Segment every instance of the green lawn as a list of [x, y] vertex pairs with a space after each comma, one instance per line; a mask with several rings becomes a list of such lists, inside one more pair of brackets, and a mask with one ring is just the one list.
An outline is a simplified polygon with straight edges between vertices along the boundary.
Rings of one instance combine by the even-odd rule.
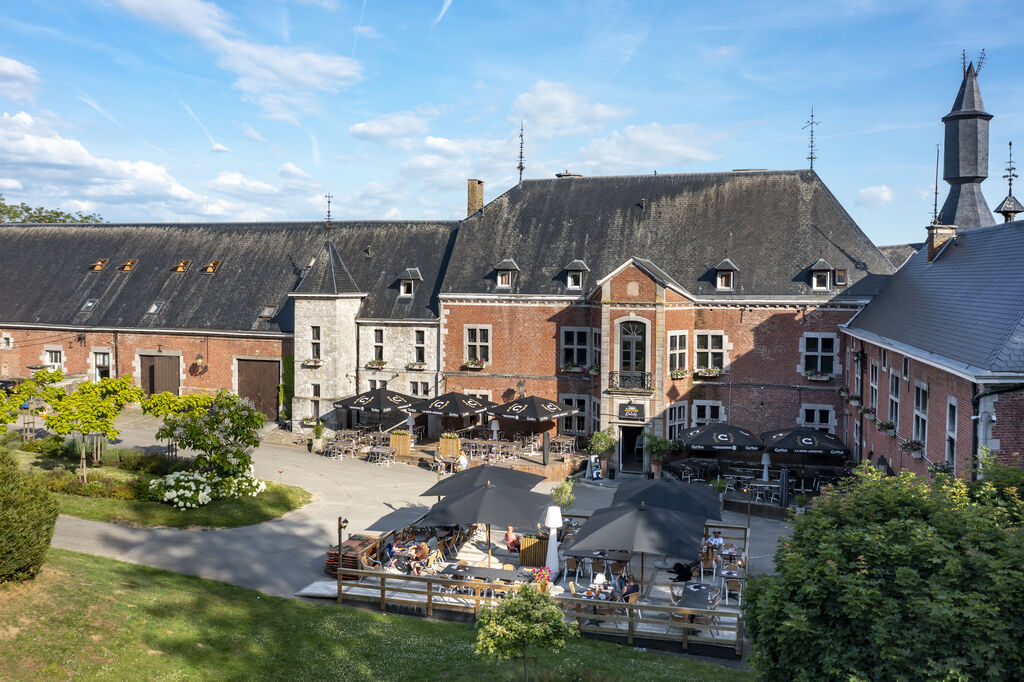
[[[475, 632], [470, 625], [439, 622], [272, 597], [228, 584], [52, 548], [43, 571], [32, 583], [0, 586], [0, 680], [79, 678], [119, 680], [235, 679], [334, 680], [455, 680], [510, 679], [514, 665], [491, 666], [473, 655]], [[587, 640], [574, 640], [563, 653], [541, 655], [541, 668], [596, 672], [589, 680], [753, 680], [752, 674], [665, 654], [647, 653], [616, 645]]]
[[[138, 526], [162, 526], [178, 528], [224, 528], [251, 525], [273, 519], [309, 503], [312, 497], [309, 492], [301, 488], [268, 481], [266, 491], [255, 497], [247, 497], [234, 500], [218, 500], [197, 509], [179, 510], [161, 502], [87, 497], [75, 495], [55, 494], [60, 504], [60, 513], [90, 520], [119, 523]], [[36, 453], [13, 451], [14, 455], [22, 468], [29, 470], [46, 470], [60, 468], [77, 471], [77, 464], [64, 459], [46, 458]], [[153, 478], [146, 475], [122, 470], [115, 467], [100, 466], [88, 468], [90, 476], [100, 475], [127, 481], [138, 476]]]

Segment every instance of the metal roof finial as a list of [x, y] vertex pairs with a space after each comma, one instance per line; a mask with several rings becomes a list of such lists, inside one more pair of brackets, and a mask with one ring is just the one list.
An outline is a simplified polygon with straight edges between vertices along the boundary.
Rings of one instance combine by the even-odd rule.
[[1012, 189], [1013, 179], [1019, 177], [1015, 172], [1016, 168], [1013, 164], [1012, 153], [1012, 140], [1008, 142], [1009, 149], [1009, 157], [1008, 164], [1005, 168], [1008, 174], [1002, 175], [1003, 178], [1008, 180], [1008, 195], [1012, 195]]
[[984, 47], [980, 53], [978, 58], [978, 62], [977, 66], [975, 70], [975, 74], [976, 76], [980, 75], [981, 70], [986, 56]]
[[810, 163], [810, 169], [813, 170], [814, 161], [817, 157], [814, 139], [814, 127], [821, 124], [820, 122], [815, 120], [813, 105], [811, 108], [810, 120], [806, 121], [802, 129], [809, 129], [809, 153], [807, 157]]
[[329, 238], [332, 230], [331, 213], [331, 202], [333, 197], [332, 194], [328, 193], [324, 195], [327, 202], [327, 212], [326, 216], [325, 229], [327, 238]]
[[520, 143], [519, 148], [519, 162], [517, 167], [519, 174], [519, 182], [522, 183], [523, 172], [525, 168], [524, 161], [524, 122], [521, 122], [521, 128], [519, 138]]

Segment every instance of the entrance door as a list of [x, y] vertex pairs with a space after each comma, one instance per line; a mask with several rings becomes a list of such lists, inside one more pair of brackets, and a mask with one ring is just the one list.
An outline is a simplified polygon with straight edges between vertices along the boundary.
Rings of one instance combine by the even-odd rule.
[[177, 356], [159, 355], [141, 355], [140, 360], [141, 387], [146, 395], [151, 395], [156, 393], [167, 392], [177, 395], [179, 391], [180, 380], [179, 367], [180, 360]]
[[621, 426], [620, 431], [620, 470], [625, 473], [643, 473], [644, 457], [642, 439], [642, 428]]
[[278, 417], [280, 365], [278, 361], [256, 360], [246, 360], [238, 359], [238, 389], [239, 395], [252, 401], [257, 409], [266, 416], [269, 421], [276, 422]]

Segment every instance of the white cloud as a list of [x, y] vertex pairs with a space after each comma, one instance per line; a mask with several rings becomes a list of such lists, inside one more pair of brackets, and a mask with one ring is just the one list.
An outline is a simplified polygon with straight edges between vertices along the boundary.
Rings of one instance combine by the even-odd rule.
[[676, 124], [666, 125], [652, 123], [639, 126], [628, 126], [620, 131], [615, 131], [607, 138], [593, 140], [581, 149], [577, 168], [594, 173], [644, 173], [661, 168], [668, 168], [700, 162], [708, 162], [718, 159], [719, 155], [710, 150], [710, 146], [724, 136], [717, 134], [701, 134], [698, 126], [691, 124]]
[[433, 23], [433, 27], [437, 25], [445, 15], [449, 9], [453, 1], [454, 0], [443, 0], [443, 4], [440, 12]]
[[876, 209], [880, 208], [894, 200], [894, 193], [890, 188], [883, 184], [883, 185], [867, 187], [859, 190], [856, 205], [865, 207], [869, 209]]
[[106, 110], [92, 97], [83, 91], [79, 90], [79, 100], [105, 117], [119, 128], [123, 128], [123, 125], [118, 121], [119, 120]]
[[230, 149], [224, 145], [218, 142], [214, 142], [211, 147], [211, 151], [218, 153], [229, 153]]
[[14, 178], [0, 178], [0, 190], [4, 190], [8, 191], [13, 190], [20, 190], [23, 188], [22, 183], [18, 180]]
[[278, 193], [278, 188], [261, 181], [249, 178], [238, 172], [228, 171], [221, 171], [215, 179], [205, 183], [208, 188], [222, 193], [245, 198], [259, 198]]
[[264, 143], [267, 143], [267, 140], [261, 134], [248, 124], [244, 123], [242, 125], [242, 134], [251, 139]]
[[359, 36], [372, 39], [379, 37], [379, 33], [371, 26], [359, 25], [352, 27], [352, 31]]
[[314, 164], [319, 167], [321, 163], [320, 152], [318, 141], [316, 137], [311, 133], [307, 132], [309, 138], [311, 143], [311, 153]]
[[278, 169], [278, 175], [285, 179], [309, 181], [313, 180], [312, 176], [301, 169], [291, 162], [287, 162]]
[[525, 121], [526, 128], [531, 136], [543, 138], [582, 134], [597, 130], [607, 121], [624, 117], [628, 114], [627, 110], [604, 104], [591, 102], [584, 96], [575, 92], [566, 84], [548, 81], [538, 81], [529, 91], [522, 93], [515, 99], [509, 120], [517, 124], [521, 121]]
[[65, 201], [61, 206], [62, 210], [70, 212], [75, 212], [90, 213], [95, 212], [98, 208], [98, 203], [91, 201], [72, 200]]
[[192, 119], [196, 122], [211, 144], [211, 151], [218, 153], [226, 153], [230, 152], [229, 148], [214, 140], [214, 139], [204, 124], [186, 103], [180, 100], [180, 103]]
[[429, 129], [429, 120], [426, 116], [411, 112], [396, 112], [398, 113], [387, 114], [371, 120], [354, 124], [349, 129], [350, 134], [357, 138], [386, 143], [396, 143], [414, 136], [425, 135]]
[[10, 58], [0, 56], [0, 92], [13, 101], [22, 102], [32, 102], [34, 98], [35, 86], [40, 80], [37, 71], [33, 67]]
[[79, 201], [91, 211], [113, 205], [129, 205], [150, 220], [158, 219], [227, 217], [244, 219], [266, 217], [265, 213], [242, 205], [197, 194], [177, 181], [165, 167], [148, 161], [115, 160], [94, 156], [77, 140], [65, 137], [25, 112], [12, 115], [5, 113], [0, 117], [0, 176], [17, 174], [26, 193], [41, 203], [68, 205], [72, 201]]
[[396, 207], [393, 207], [384, 214], [384, 220], [395, 220], [401, 218], [402, 214], [401, 210]]
[[304, 5], [315, 5], [327, 10], [334, 10], [337, 5], [336, 0], [294, 0], [297, 4]]
[[192, 37], [217, 56], [218, 65], [238, 75], [234, 86], [243, 92], [245, 98], [260, 105], [269, 118], [297, 122], [296, 112], [318, 112], [320, 108], [316, 97], [316, 93], [332, 93], [361, 79], [361, 64], [354, 59], [332, 54], [323, 54], [295, 48], [258, 44], [245, 40], [231, 24], [230, 16], [215, 4], [201, 0], [115, 0], [125, 9], [139, 17]]

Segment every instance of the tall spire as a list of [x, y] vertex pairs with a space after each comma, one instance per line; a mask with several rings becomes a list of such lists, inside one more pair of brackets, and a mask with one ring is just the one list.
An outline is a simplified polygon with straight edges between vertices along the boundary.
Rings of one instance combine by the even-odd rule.
[[975, 68], [972, 61], [963, 72], [963, 79], [951, 111], [942, 118], [945, 128], [944, 178], [951, 187], [938, 216], [938, 224], [955, 225], [962, 229], [966, 229], [996, 224], [992, 214], [982, 194], [980, 185], [988, 175], [988, 151], [989, 121], [993, 116], [984, 110]]
[[1016, 168], [1013, 164], [1012, 151], [1012, 140], [1009, 143], [1009, 157], [1007, 165], [1004, 169], [1007, 171], [1003, 178], [1008, 180], [1008, 192], [1007, 196], [995, 210], [1004, 217], [1004, 222], [1009, 222], [1013, 221], [1018, 213], [1024, 212], [1024, 208], [1012, 194], [1012, 187], [1014, 178], [1020, 177], [1015, 173]]

